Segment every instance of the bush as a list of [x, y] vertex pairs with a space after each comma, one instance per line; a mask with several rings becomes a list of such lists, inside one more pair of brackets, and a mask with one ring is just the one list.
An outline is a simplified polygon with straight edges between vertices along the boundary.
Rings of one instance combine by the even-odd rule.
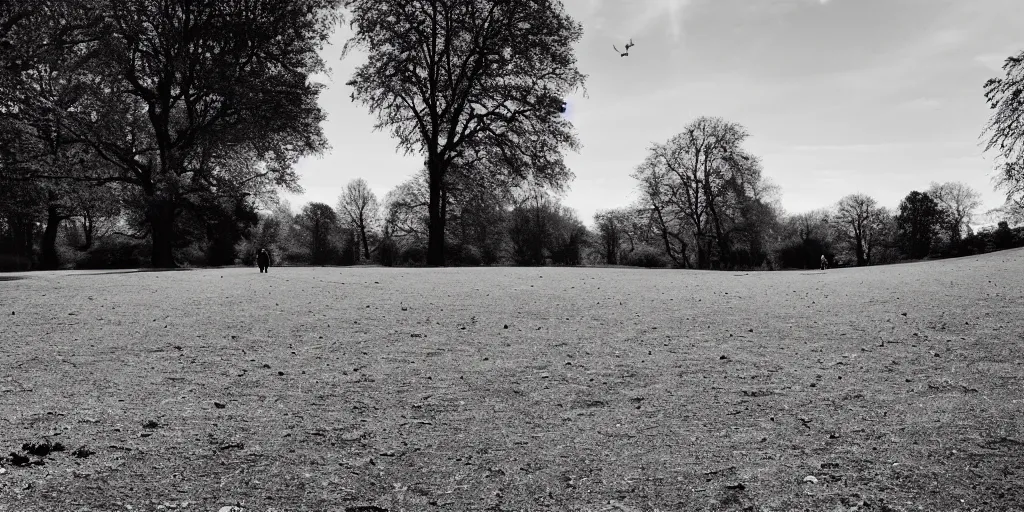
[[425, 264], [426, 260], [426, 251], [423, 247], [416, 245], [407, 248], [401, 251], [400, 260], [400, 264], [412, 266], [421, 266]]
[[31, 257], [11, 252], [2, 252], [0, 255], [0, 272], [19, 271], [26, 271], [31, 269], [33, 264], [32, 258]]
[[481, 255], [481, 251], [475, 246], [466, 244], [468, 245], [451, 245], [446, 247], [446, 261], [449, 265], [458, 266], [479, 266], [483, 263], [483, 259]]
[[667, 266], [667, 260], [662, 253], [650, 247], [643, 246], [638, 248], [625, 256], [624, 261], [625, 265], [646, 268], [662, 268]]
[[377, 245], [374, 256], [379, 265], [391, 267], [397, 264], [400, 256], [398, 247], [394, 240], [390, 238], [385, 238]]
[[776, 257], [776, 264], [782, 268], [811, 269], [820, 268], [820, 255], [825, 254], [831, 268], [838, 266], [835, 255], [823, 241], [812, 238], [805, 241], [795, 240], [779, 248]]
[[235, 244], [235, 252], [238, 257], [237, 261], [241, 264], [247, 266], [255, 266], [256, 262], [256, 254], [257, 250], [252, 242], [246, 239], [243, 239]]
[[135, 240], [122, 237], [108, 237], [97, 243], [82, 257], [77, 261], [76, 268], [81, 269], [125, 269], [142, 267], [144, 263], [148, 263], [148, 255], [149, 249], [148, 245]]
[[189, 268], [194, 267], [203, 267], [208, 266], [207, 249], [207, 244], [203, 242], [195, 242], [185, 247], [174, 249], [174, 259], [177, 264], [185, 266]]

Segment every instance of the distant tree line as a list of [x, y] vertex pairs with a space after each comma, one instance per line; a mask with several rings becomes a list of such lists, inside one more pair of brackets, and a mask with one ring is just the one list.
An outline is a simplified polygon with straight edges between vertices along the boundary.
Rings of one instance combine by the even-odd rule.
[[778, 206], [777, 187], [764, 180], [758, 159], [741, 148], [747, 133], [741, 126], [716, 118], [699, 118], [665, 143], [652, 145], [645, 161], [634, 172], [641, 200], [629, 207], [600, 212], [594, 217], [596, 243], [603, 263], [656, 267], [716, 269], [752, 268], [773, 269], [818, 267], [823, 254], [833, 266], [871, 265], [907, 260], [965, 255], [1024, 245], [1020, 230], [1011, 230], [1005, 222], [997, 229], [974, 233], [969, 225], [981, 204], [979, 193], [959, 182], [933, 184], [925, 191], [910, 191], [895, 211], [879, 206], [876, 200], [863, 194], [849, 194], [830, 208], [788, 215]]
[[[262, 213], [249, 235], [238, 244], [236, 251], [242, 263], [250, 264], [259, 248], [267, 248], [279, 264], [308, 265], [345, 265], [371, 263], [389, 266], [422, 266], [428, 263], [429, 228], [428, 191], [419, 176], [397, 186], [380, 202], [362, 179], [353, 180], [343, 191], [334, 207], [319, 202], [303, 206], [300, 213], [293, 214], [286, 202], [270, 212]], [[557, 197], [541, 188], [514, 190], [506, 195], [464, 195], [456, 202], [447, 205], [446, 234], [446, 261], [451, 265], [584, 265], [591, 240], [590, 233], [573, 211], [561, 205]]]

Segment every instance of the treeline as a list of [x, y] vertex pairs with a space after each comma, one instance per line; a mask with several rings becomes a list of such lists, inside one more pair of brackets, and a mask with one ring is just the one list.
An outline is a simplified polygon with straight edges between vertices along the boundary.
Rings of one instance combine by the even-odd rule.
[[[893, 211], [862, 194], [847, 195], [830, 208], [789, 215], [779, 206], [778, 190], [764, 178], [758, 158], [741, 149], [746, 133], [741, 126], [712, 118], [701, 118], [664, 144], [655, 144], [634, 173], [641, 199], [631, 206], [597, 212], [591, 229], [549, 189], [538, 186], [498, 187], [473, 185], [467, 180], [445, 191], [445, 259], [448, 265], [622, 265], [654, 268], [745, 269], [817, 268], [821, 254], [834, 266], [885, 264], [906, 260], [960, 256], [1024, 246], [1024, 230], [1000, 221], [998, 227], [973, 233], [969, 224], [980, 205], [978, 193], [962, 183], [933, 184], [925, 191], [911, 191]], [[244, 198], [206, 202], [183, 210], [178, 221], [173, 255], [178, 265], [188, 266], [254, 265], [256, 251], [268, 249], [276, 265], [349, 265], [370, 263], [391, 266], [426, 265], [429, 236], [428, 188], [422, 171], [379, 199], [362, 178], [351, 181], [341, 192], [335, 204], [308, 203], [294, 213], [287, 201], [259, 211], [257, 202]], [[131, 232], [139, 208], [131, 206], [132, 195], [100, 194], [101, 188], [79, 185], [56, 190], [27, 181], [5, 189], [0, 216], [0, 264], [4, 269], [53, 268], [132, 268], [146, 265], [152, 256], [150, 242]]]
[[[261, 217], [249, 238], [240, 242], [236, 248], [241, 263], [250, 264], [259, 248], [268, 248], [278, 265], [348, 265], [367, 262], [389, 266], [419, 266], [427, 263], [428, 217], [425, 186], [412, 179], [398, 186], [379, 201], [360, 178], [350, 183], [334, 207], [323, 203], [310, 203], [302, 207], [301, 212], [293, 215], [286, 204]], [[556, 197], [540, 189], [514, 191], [504, 198], [495, 196], [466, 198], [448, 204], [446, 258], [449, 265], [579, 265], [584, 263], [590, 242], [590, 233], [573, 211], [560, 204]]]
[[638, 181], [639, 201], [630, 207], [603, 211], [595, 216], [596, 241], [605, 264], [712, 269], [759, 268], [764, 269], [817, 268], [823, 254], [833, 266], [883, 264], [906, 260], [967, 255], [1024, 245], [1022, 233], [1003, 222], [998, 229], [973, 233], [969, 224], [981, 203], [978, 193], [961, 183], [932, 184], [926, 191], [911, 191], [894, 211], [879, 205], [875, 199], [862, 194], [847, 195], [831, 208], [789, 215], [779, 206], [778, 189], [763, 177], [759, 159], [742, 148], [748, 134], [742, 126], [717, 118], [700, 118], [664, 143], [654, 144], [632, 176]]

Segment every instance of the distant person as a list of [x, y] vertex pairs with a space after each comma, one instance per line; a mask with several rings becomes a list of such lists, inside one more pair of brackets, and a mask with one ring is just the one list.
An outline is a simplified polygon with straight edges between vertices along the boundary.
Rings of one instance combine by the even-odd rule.
[[825, 255], [821, 254], [820, 260], [821, 270], [826, 270], [828, 267], [828, 261]]
[[268, 272], [268, 270], [270, 263], [270, 255], [266, 249], [261, 249], [257, 256], [257, 263], [260, 269], [260, 273]]

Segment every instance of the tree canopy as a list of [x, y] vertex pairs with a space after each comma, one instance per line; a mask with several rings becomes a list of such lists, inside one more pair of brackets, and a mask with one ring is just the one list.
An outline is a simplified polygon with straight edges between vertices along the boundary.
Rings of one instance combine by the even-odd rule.
[[896, 220], [902, 242], [908, 255], [914, 259], [921, 259], [928, 255], [934, 238], [939, 228], [944, 222], [944, 215], [938, 203], [926, 192], [912, 191], [901, 202]]
[[86, 180], [99, 184], [118, 183], [134, 196], [140, 230], [153, 241], [152, 264], [158, 267], [174, 266], [173, 254], [182, 213], [227, 199], [270, 194], [276, 186], [298, 187], [292, 165], [303, 155], [317, 152], [327, 146], [319, 126], [324, 116], [316, 101], [321, 87], [309, 78], [325, 68], [317, 52], [333, 30], [337, 0], [229, 0], [217, 1], [165, 0], [48, 0], [40, 8], [2, 17], [12, 28], [4, 40], [21, 50], [6, 61], [15, 76], [3, 82], [3, 99], [18, 115], [34, 123], [37, 138], [56, 139], [66, 146], [96, 155], [105, 165], [85, 169], [73, 166], [38, 169], [38, 178]]
[[[772, 190], [763, 179], [760, 161], [741, 147], [748, 134], [741, 125], [712, 117], [702, 117], [687, 125], [684, 131], [661, 143], [652, 146], [646, 159], [636, 170], [633, 175], [660, 231], [666, 255], [678, 266], [686, 267], [691, 265], [690, 255], [692, 246], [698, 268], [711, 268], [713, 259], [719, 267], [732, 267], [740, 249], [744, 259], [762, 251], [749, 232], [764, 228], [755, 226], [759, 209], [770, 207], [766, 198]], [[744, 247], [736, 246], [742, 240]]]
[[428, 193], [428, 264], [444, 265], [445, 219], [442, 196], [450, 181], [449, 170], [461, 163], [463, 176], [471, 180], [490, 173], [558, 188], [573, 177], [562, 159], [562, 150], [578, 147], [570, 122], [563, 115], [565, 97], [582, 86], [585, 78], [577, 69], [573, 45], [582, 38], [582, 27], [565, 12], [561, 0], [342, 0], [349, 12], [355, 35], [346, 43], [345, 52], [358, 48], [368, 52], [368, 60], [357, 68], [349, 84], [354, 89], [352, 99], [364, 104], [377, 115], [377, 129], [390, 129], [402, 151], [424, 155]]

